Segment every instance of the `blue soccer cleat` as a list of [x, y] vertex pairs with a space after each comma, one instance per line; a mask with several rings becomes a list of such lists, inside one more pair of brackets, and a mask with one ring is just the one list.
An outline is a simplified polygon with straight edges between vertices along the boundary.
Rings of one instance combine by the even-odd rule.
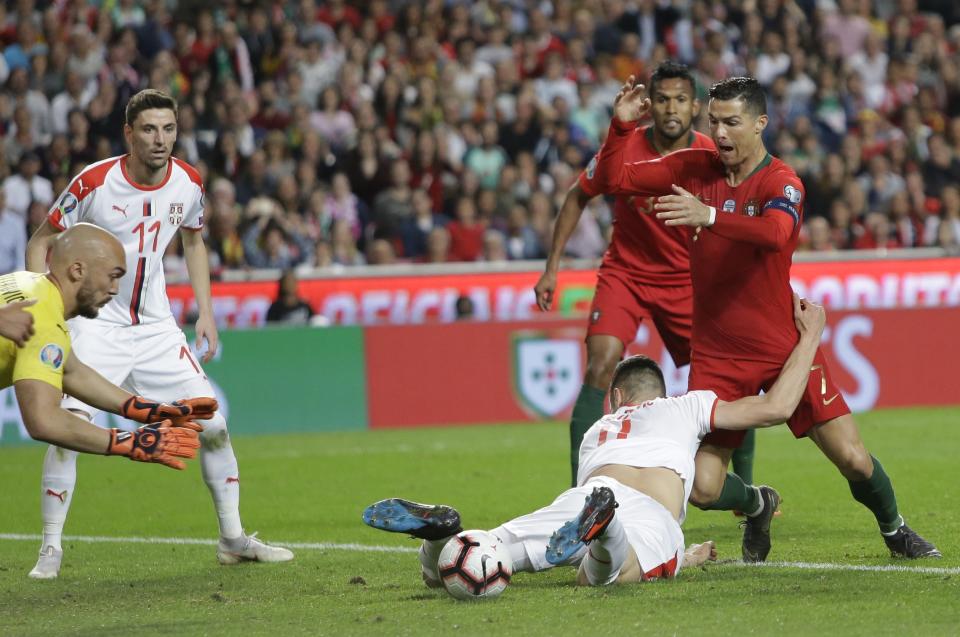
[[551, 536], [546, 551], [546, 559], [551, 564], [557, 565], [565, 563], [575, 555], [585, 545], [597, 538], [607, 527], [612, 519], [618, 504], [610, 487], [596, 487], [585, 500], [584, 507], [576, 518], [567, 522]]
[[377, 502], [369, 506], [363, 511], [362, 518], [365, 524], [374, 528], [390, 532], [405, 533], [417, 538], [427, 540], [440, 540], [454, 535], [462, 531], [458, 510], [448, 506], [423, 504], [397, 498], [392, 498]]

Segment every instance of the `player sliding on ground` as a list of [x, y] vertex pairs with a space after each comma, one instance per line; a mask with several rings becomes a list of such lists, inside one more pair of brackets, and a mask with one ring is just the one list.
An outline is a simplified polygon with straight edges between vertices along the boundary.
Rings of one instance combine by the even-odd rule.
[[[578, 486], [562, 492], [551, 505], [512, 520], [490, 531], [508, 547], [514, 571], [536, 572], [560, 565], [579, 566], [578, 583], [596, 585], [631, 582], [675, 576], [683, 565], [697, 565], [716, 556], [712, 541], [685, 549], [681, 527], [695, 474], [694, 456], [703, 436], [717, 429], [741, 430], [778, 424], [793, 412], [802, 396], [825, 322], [823, 307], [794, 298], [794, 320], [801, 337], [768, 394], [726, 402], [711, 391], [696, 391], [668, 399], [660, 366], [645, 356], [633, 356], [619, 363], [614, 373], [610, 390], [613, 413], [603, 417], [587, 431], [579, 451]], [[363, 512], [363, 521], [374, 528], [413, 535], [424, 540], [419, 554], [424, 580], [432, 587], [440, 584], [436, 563], [446, 540], [461, 530], [459, 512], [443, 505], [424, 505], [396, 498], [374, 503]], [[769, 523], [765, 542], [769, 549]]]
[[[798, 337], [787, 321], [791, 311], [790, 266], [802, 223], [804, 186], [791, 167], [767, 153], [761, 137], [768, 121], [765, 94], [756, 79], [740, 77], [724, 80], [711, 87], [708, 114], [711, 135], [718, 151], [685, 149], [653, 161], [632, 161], [626, 150], [638, 122], [652, 106], [632, 76], [617, 95], [609, 133], [599, 156], [594, 177], [599, 190], [616, 195], [656, 196], [671, 188], [675, 194], [660, 197], [653, 209], [668, 226], [689, 226], [691, 273], [694, 297], [690, 389], [711, 389], [724, 399], [754, 394], [769, 387]], [[937, 548], [908, 527], [900, 515], [891, 481], [879, 461], [866, 451], [850, 411], [833, 380], [823, 355], [818, 349], [801, 402], [786, 422], [796, 437], [809, 437], [847, 480], [853, 497], [873, 513], [892, 556], [912, 558], [941, 557]], [[707, 435], [696, 457], [697, 471], [691, 501], [700, 508], [760, 512], [747, 519], [742, 551], [745, 561], [763, 561], [767, 555], [752, 541], [760, 518], [777, 509], [780, 496], [771, 489], [754, 489], [726, 471], [732, 452], [742, 441], [743, 431], [725, 431]]]
[[[198, 432], [203, 428], [192, 420], [207, 418], [218, 405], [212, 398], [189, 399], [167, 404], [150, 401], [113, 385], [80, 361], [71, 351], [71, 344], [65, 321], [75, 316], [94, 316], [116, 293], [125, 269], [122, 245], [110, 233], [89, 224], [79, 224], [53, 241], [49, 273], [17, 272], [0, 276], [0, 306], [18, 306], [31, 315], [31, 336], [26, 334], [22, 346], [6, 338], [0, 338], [0, 388], [14, 386], [25, 427], [32, 438], [75, 451], [94, 454], [123, 455], [137, 461], [159, 463], [177, 469], [185, 469], [182, 459], [194, 458], [199, 447]], [[63, 392], [103, 409], [148, 425], [133, 432], [100, 428], [62, 408], [60, 404]]]
[[[198, 171], [171, 155], [177, 138], [177, 102], [160, 91], [148, 89], [135, 94], [126, 105], [123, 133], [131, 153], [90, 164], [73, 179], [27, 245], [26, 268], [42, 273], [49, 244], [61, 232], [84, 220], [112, 232], [124, 244], [126, 272], [117, 294], [96, 319], [71, 319], [69, 328], [80, 357], [111, 382], [168, 400], [182, 393], [211, 396], [214, 390], [197, 362], [171, 312], [165, 285], [162, 259], [169, 242], [179, 233], [198, 309], [196, 342], [207, 341], [206, 362], [217, 350], [218, 335], [212, 312], [208, 259], [203, 240], [204, 190]], [[214, 410], [202, 423], [200, 463], [203, 477], [212, 496], [220, 533], [216, 559], [223, 565], [245, 561], [285, 562], [295, 557], [288, 549], [271, 546], [244, 532], [239, 511], [240, 475], [223, 414]], [[50, 447], [44, 460], [41, 499], [43, 534], [39, 559], [30, 576], [55, 578], [62, 563], [61, 536], [76, 484], [76, 454]], [[80, 400], [66, 398], [63, 407], [92, 420], [100, 408]]]

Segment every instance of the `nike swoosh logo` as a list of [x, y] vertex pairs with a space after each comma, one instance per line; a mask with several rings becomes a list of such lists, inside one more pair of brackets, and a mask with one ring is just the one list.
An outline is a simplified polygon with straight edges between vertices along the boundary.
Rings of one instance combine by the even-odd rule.
[[825, 406], [829, 406], [838, 396], [839, 398], [839, 393], [828, 399], [824, 399], [823, 403], [824, 405]]

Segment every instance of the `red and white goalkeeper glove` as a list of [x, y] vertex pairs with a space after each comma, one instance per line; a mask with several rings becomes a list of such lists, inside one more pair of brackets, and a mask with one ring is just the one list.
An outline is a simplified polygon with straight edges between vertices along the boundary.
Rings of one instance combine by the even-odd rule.
[[157, 463], [179, 470], [185, 469], [185, 463], [177, 458], [194, 459], [200, 446], [197, 430], [186, 425], [174, 425], [169, 419], [159, 423], [146, 425], [131, 432], [115, 429], [108, 429], [111, 439], [107, 449], [107, 455], [124, 455], [135, 461]]
[[140, 396], [132, 396], [121, 406], [121, 415], [131, 420], [148, 424], [170, 419], [173, 426], [186, 427], [202, 432], [202, 426], [193, 421], [211, 419], [218, 407], [217, 401], [213, 398], [202, 397], [179, 400], [169, 404], [153, 401]]

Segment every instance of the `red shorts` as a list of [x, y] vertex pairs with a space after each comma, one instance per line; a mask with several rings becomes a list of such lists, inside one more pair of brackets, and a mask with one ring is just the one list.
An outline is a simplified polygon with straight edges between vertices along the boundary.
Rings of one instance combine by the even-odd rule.
[[[782, 365], [768, 362], [752, 361], [724, 358], [703, 357], [698, 354], [692, 364], [689, 377], [689, 390], [712, 390], [723, 400], [728, 402], [747, 396], [758, 395], [760, 390], [768, 391], [779, 375]], [[842, 395], [833, 382], [821, 350], [818, 348], [803, 397], [787, 423], [796, 438], [804, 437], [810, 429], [817, 425], [851, 413]], [[717, 430], [708, 434], [702, 442], [728, 448], [739, 448], [746, 431]]]
[[618, 338], [625, 348], [634, 342], [640, 324], [645, 318], [652, 321], [677, 367], [690, 363], [690, 342], [692, 318], [692, 287], [688, 285], [667, 286], [646, 284], [633, 281], [624, 273], [608, 269], [600, 268], [596, 290], [591, 307], [587, 335], [609, 335]]

